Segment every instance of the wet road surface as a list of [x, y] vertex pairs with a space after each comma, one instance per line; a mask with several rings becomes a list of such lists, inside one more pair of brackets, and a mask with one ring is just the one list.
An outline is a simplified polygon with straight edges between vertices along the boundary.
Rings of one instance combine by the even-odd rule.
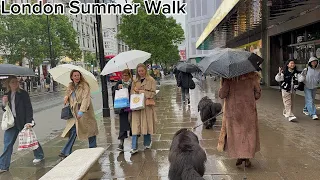
[[[298, 122], [294, 123], [287, 121], [282, 115], [282, 102], [280, 93], [276, 90], [270, 89], [263, 89], [262, 97], [258, 102], [259, 121], [261, 150], [252, 161], [253, 167], [251, 168], [235, 167], [235, 159], [231, 159], [224, 153], [217, 152], [216, 147], [219, 135], [221, 121], [221, 117], [219, 117], [215, 128], [210, 130], [203, 129], [201, 125], [195, 132], [199, 138], [201, 145], [206, 151], [208, 160], [206, 164], [206, 168], [205, 179], [221, 179], [227, 180], [232, 179], [239, 180], [245, 177], [249, 180], [276, 180], [280, 179], [297, 180], [313, 180], [320, 179], [320, 133], [320, 121], [314, 121], [310, 118], [302, 115], [303, 101], [303, 97], [297, 96], [295, 106], [295, 114], [298, 118]], [[169, 80], [163, 81], [157, 99], [157, 112], [158, 118], [156, 134], [152, 138], [153, 142], [152, 149], [143, 151], [142, 138], [139, 139], [140, 153], [131, 156], [129, 152], [131, 143], [130, 138], [125, 141], [125, 153], [120, 153], [116, 150], [118, 143], [118, 138], [119, 121], [116, 115], [112, 114], [110, 118], [101, 118], [101, 114], [98, 115], [98, 122], [100, 130], [98, 137], [98, 146], [106, 148], [106, 151], [95, 166], [90, 170], [84, 179], [167, 179], [169, 164], [167, 159], [172, 137], [175, 132], [181, 128], [191, 128], [201, 123], [197, 109], [197, 105], [200, 99], [206, 95], [217, 102], [221, 102], [216, 93], [219, 86], [219, 82], [214, 82], [209, 77], [201, 89], [197, 88], [191, 91], [191, 106], [182, 105], [180, 95], [180, 90], [176, 88], [173, 80]], [[43, 145], [46, 156], [46, 160], [41, 164], [36, 166], [32, 165], [32, 155], [18, 156], [16, 161], [12, 163], [10, 173], [3, 174], [0, 179], [38, 179], [61, 160], [57, 157], [59, 151], [67, 140], [58, 137], [49, 141]], [[87, 142], [77, 141], [73, 149], [87, 148]], [[53, 116], [53, 110], [47, 112], [46, 118]], [[93, 99], [95, 104], [98, 98]], [[61, 109], [60, 106], [57, 111]]]

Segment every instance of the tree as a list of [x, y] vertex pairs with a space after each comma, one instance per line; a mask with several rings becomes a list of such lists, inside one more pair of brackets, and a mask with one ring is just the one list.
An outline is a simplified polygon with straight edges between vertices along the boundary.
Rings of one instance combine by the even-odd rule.
[[128, 45], [132, 49], [142, 50], [151, 53], [152, 55], [150, 62], [164, 64], [174, 64], [180, 59], [177, 45], [181, 43], [184, 39], [184, 33], [181, 25], [177, 23], [175, 19], [171, 17], [167, 17], [163, 14], [157, 15], [147, 15], [144, 5], [142, 0], [133, 0], [133, 2], [141, 4], [137, 15], [127, 15], [122, 17], [122, 22], [119, 27], [119, 32], [117, 36], [120, 39]]
[[88, 63], [94, 66], [95, 68], [97, 65], [97, 61], [95, 53], [87, 52], [85, 52], [84, 55], [84, 62], [87, 63]]
[[67, 56], [74, 60], [81, 58], [81, 52], [78, 44], [76, 41], [77, 33], [69, 22], [67, 17], [63, 15], [51, 15], [48, 23], [46, 15], [8, 15], [6, 16], [0, 16], [0, 46], [1, 50], [7, 52], [7, 58], [9, 62], [13, 64], [18, 62], [22, 62], [23, 58], [26, 58], [29, 62], [29, 66], [36, 67], [42, 63], [44, 59], [50, 59], [50, 52], [48, 28], [48, 24], [50, 25], [50, 34], [52, 45], [52, 58], [50, 61], [51, 67], [55, 67], [63, 56]]

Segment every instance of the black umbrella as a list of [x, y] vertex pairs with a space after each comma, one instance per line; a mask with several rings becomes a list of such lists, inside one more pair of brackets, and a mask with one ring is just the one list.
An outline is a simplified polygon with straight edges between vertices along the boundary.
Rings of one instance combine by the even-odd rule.
[[216, 49], [209, 55], [200, 61], [198, 65], [202, 72], [206, 74], [210, 74], [219, 76], [225, 78], [233, 78], [245, 74], [252, 72], [261, 70], [259, 66], [263, 63], [263, 59], [257, 55], [253, 53], [241, 50], [225, 48], [226, 49]]
[[35, 74], [32, 69], [31, 69], [24, 67], [14, 65], [10, 64], [0, 64], [0, 76], [35, 76]]
[[198, 67], [197, 65], [190, 63], [181, 63], [177, 65], [177, 70], [182, 71], [180, 72], [192, 73], [196, 72], [201, 71]]

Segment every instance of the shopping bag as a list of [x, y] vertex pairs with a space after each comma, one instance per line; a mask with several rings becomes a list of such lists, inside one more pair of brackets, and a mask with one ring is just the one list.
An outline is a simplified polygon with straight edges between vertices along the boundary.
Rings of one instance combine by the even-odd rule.
[[26, 128], [26, 127], [19, 133], [18, 138], [19, 136], [19, 142], [18, 151], [25, 150], [34, 150], [38, 148], [39, 146], [39, 144], [35, 134], [32, 128]]
[[130, 106], [129, 96], [129, 92], [127, 88], [122, 88], [124, 89], [120, 89], [115, 91], [114, 106], [115, 109], [119, 109], [126, 108]]
[[3, 114], [1, 126], [4, 131], [8, 129], [9, 129], [15, 125], [14, 122], [14, 117], [10, 108], [8, 104], [5, 106], [5, 110], [6, 110]]
[[132, 111], [144, 109], [145, 107], [145, 97], [144, 93], [140, 93], [142, 94], [132, 94], [130, 100], [130, 108]]

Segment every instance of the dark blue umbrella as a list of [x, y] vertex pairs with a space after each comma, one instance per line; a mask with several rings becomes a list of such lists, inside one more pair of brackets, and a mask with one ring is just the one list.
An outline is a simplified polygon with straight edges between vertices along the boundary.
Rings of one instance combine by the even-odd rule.
[[201, 71], [197, 65], [190, 63], [181, 63], [177, 65], [177, 70], [178, 70], [182, 72], [191, 73], [193, 73]]

